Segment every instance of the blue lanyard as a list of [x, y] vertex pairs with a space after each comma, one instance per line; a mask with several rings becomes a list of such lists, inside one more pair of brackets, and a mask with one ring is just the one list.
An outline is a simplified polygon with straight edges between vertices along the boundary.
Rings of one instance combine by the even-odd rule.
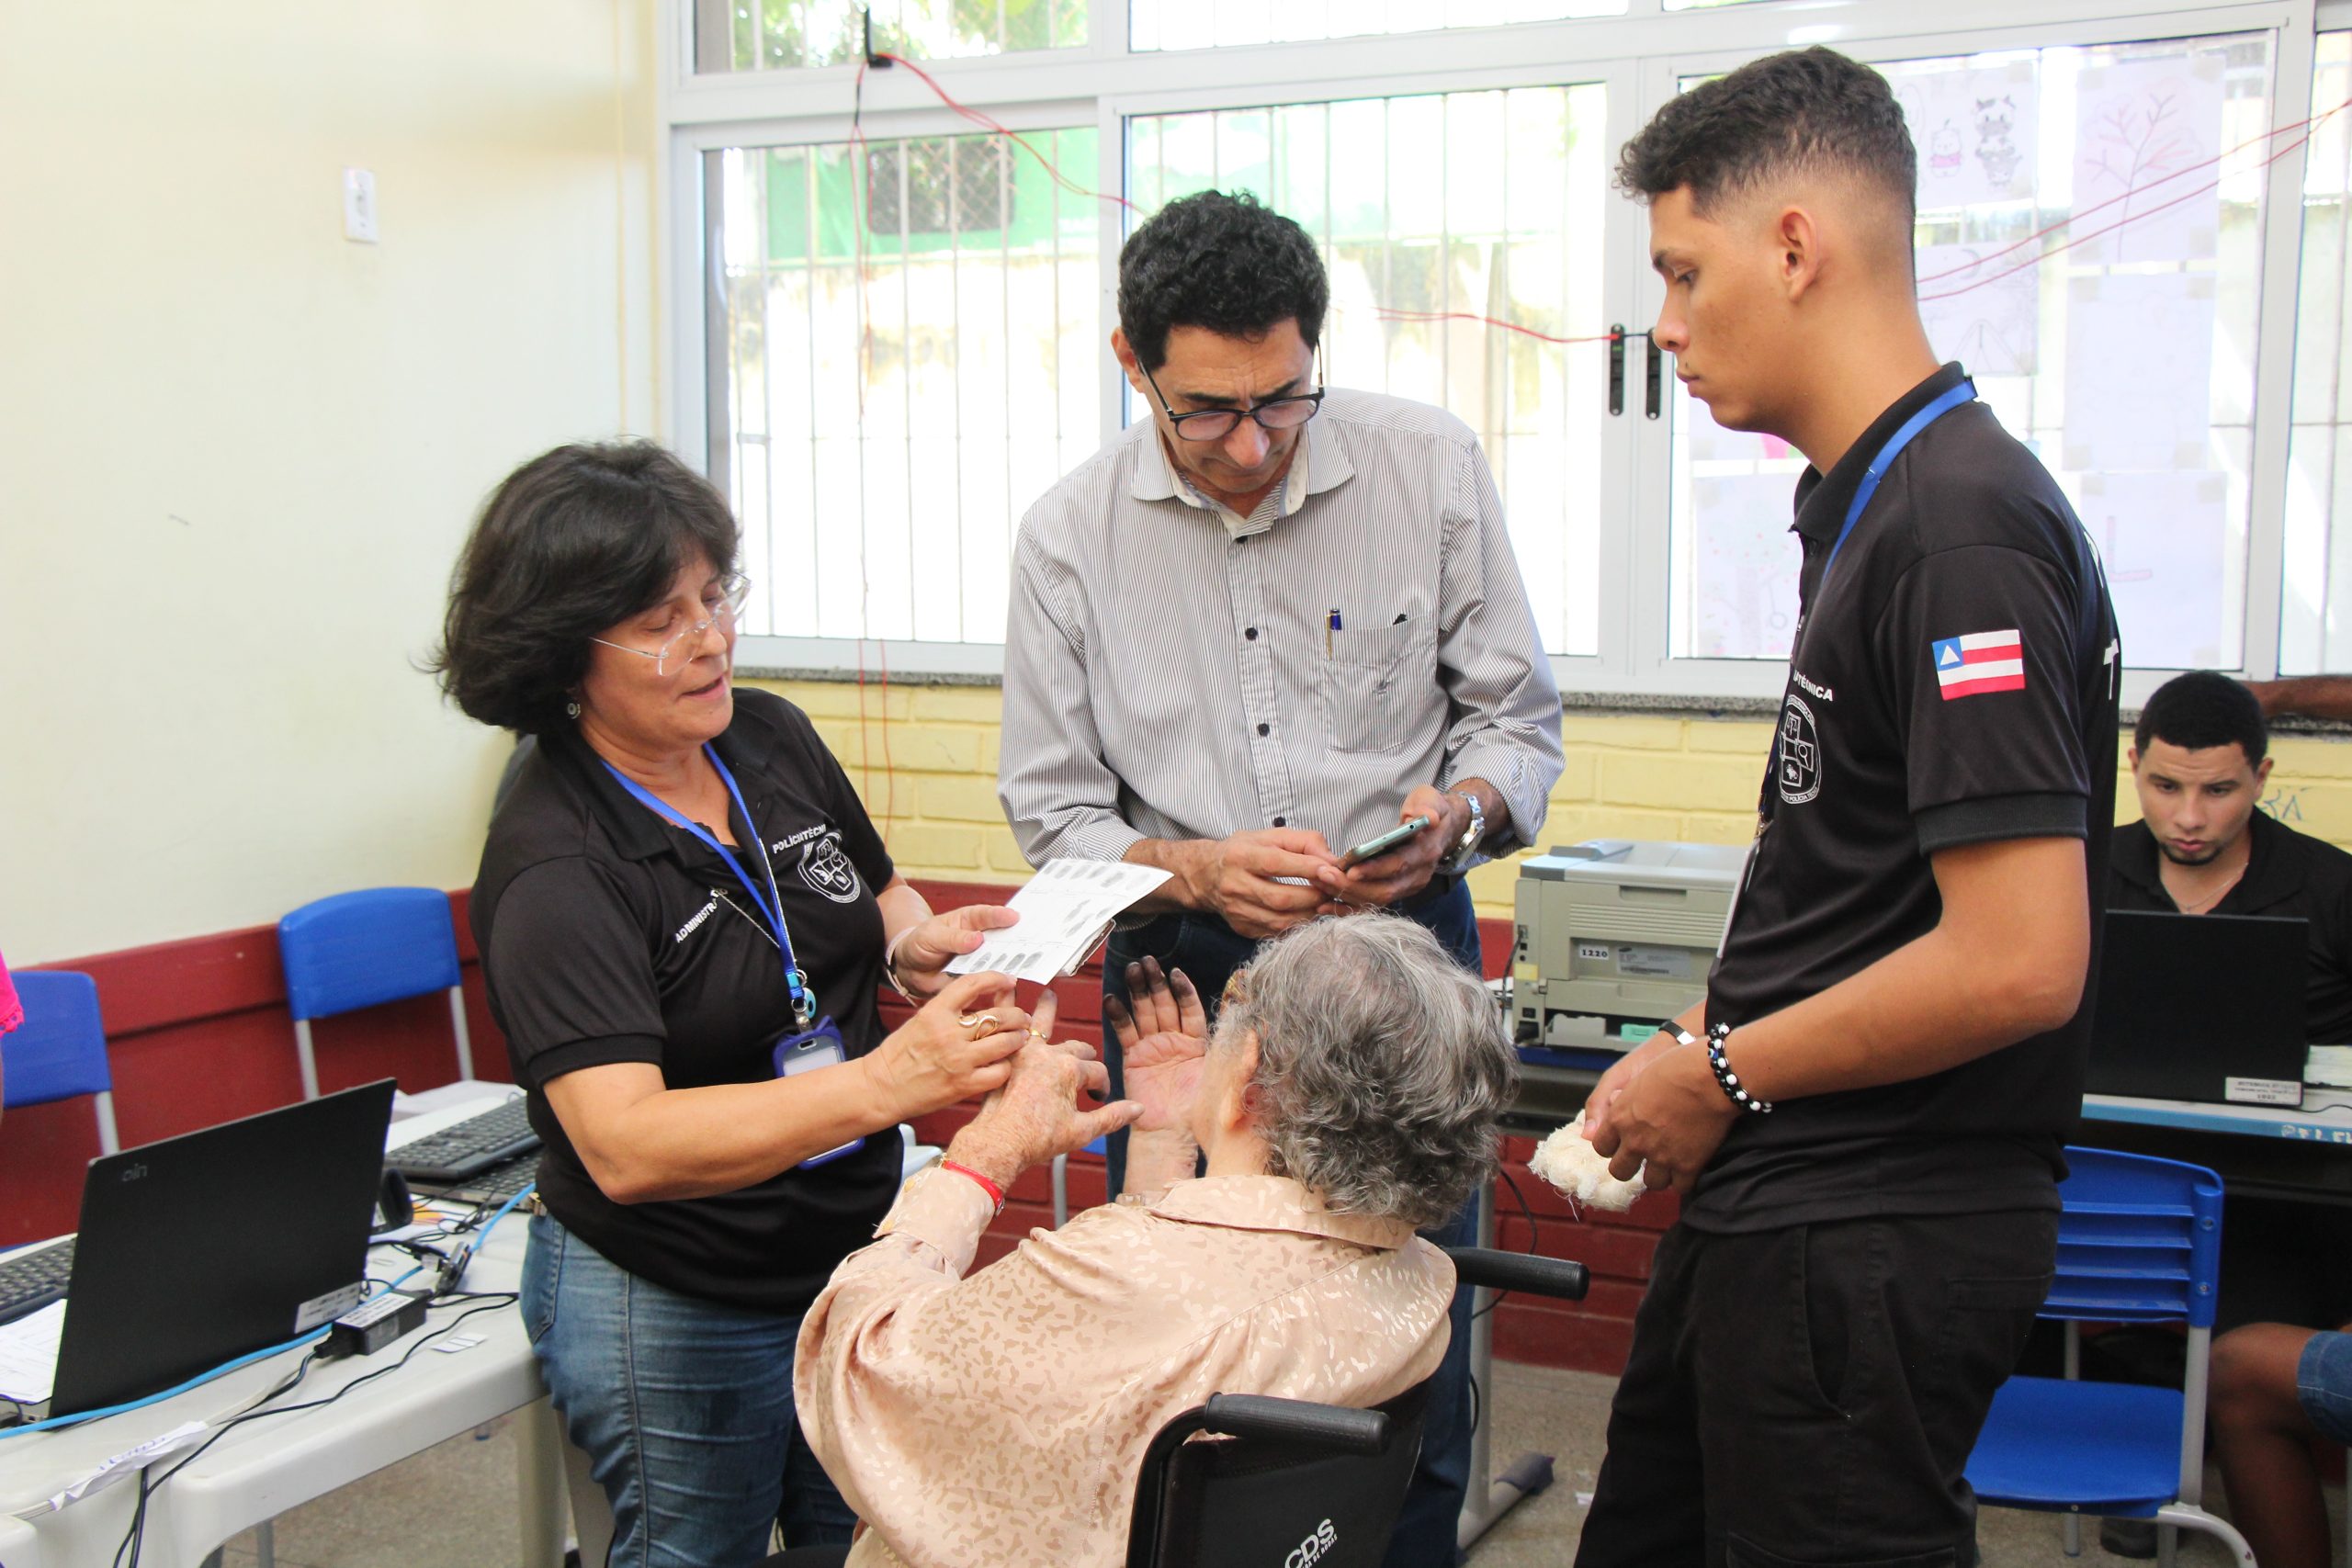
[[[1815, 591], [1816, 597], [1826, 586], [1838, 554], [1856, 527], [1892, 463], [1917, 434], [1947, 412], [1977, 398], [1973, 380], [1964, 378], [1907, 419], [1875, 455], [1860, 481]], [[1759, 819], [1769, 821], [1773, 815], [1781, 753], [1781, 730], [1776, 727], [1759, 801]]]
[[771, 863], [734, 778], [712, 747], [707, 743], [702, 749], [719, 776], [759, 849], [768, 886], [768, 897], [763, 899], [735, 854], [701, 826], [678, 815], [668, 806], [606, 761], [604, 765], [629, 794], [666, 820], [692, 835], [715, 852], [731, 871], [771, 931], [779, 952], [797, 1026], [805, 1031], [816, 1015], [815, 1001], [804, 973], [797, 966]]
[[1948, 412], [1977, 398], [1973, 380], [1964, 378], [1912, 416], [1894, 434], [1872, 459], [1856, 491], [1823, 571], [1821, 584], [1825, 584], [1840, 549], [1855, 528], [1888, 469], [1896, 457], [1918, 434]]

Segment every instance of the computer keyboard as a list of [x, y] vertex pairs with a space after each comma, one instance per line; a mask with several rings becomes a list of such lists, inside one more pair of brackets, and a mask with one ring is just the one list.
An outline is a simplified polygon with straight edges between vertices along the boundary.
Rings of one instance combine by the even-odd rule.
[[462, 1181], [537, 1149], [541, 1140], [528, 1126], [525, 1100], [517, 1097], [481, 1114], [410, 1143], [388, 1154], [386, 1163], [415, 1184], [447, 1185]]
[[446, 1204], [452, 1202], [492, 1210], [536, 1182], [539, 1162], [536, 1153], [520, 1157], [461, 1181], [445, 1185], [421, 1184], [417, 1195]]
[[70, 1237], [0, 1262], [0, 1325], [15, 1321], [66, 1296], [74, 1254], [74, 1239]]

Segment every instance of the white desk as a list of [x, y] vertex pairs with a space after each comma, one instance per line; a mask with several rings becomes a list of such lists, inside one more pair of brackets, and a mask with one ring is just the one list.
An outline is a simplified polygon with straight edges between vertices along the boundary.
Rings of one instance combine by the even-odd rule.
[[2321, 1108], [2301, 1109], [2189, 1102], [2103, 1095], [2086, 1095], [2083, 1105], [2084, 1119], [2256, 1137], [2352, 1146], [2352, 1089], [2314, 1089], [2305, 1096], [2306, 1104]]
[[[560, 1435], [518, 1313], [506, 1307], [469, 1316], [457, 1334], [481, 1336], [483, 1343], [451, 1355], [426, 1346], [405, 1366], [327, 1407], [259, 1419], [236, 1427], [150, 1497], [141, 1568], [194, 1568], [229, 1538], [268, 1518], [510, 1411], [526, 1412], [517, 1427], [522, 1507], [518, 1557], [525, 1568], [559, 1568], [567, 1527]], [[29, 1524], [10, 1515], [66, 1487], [107, 1459], [186, 1422], [217, 1420], [248, 1404], [292, 1371], [306, 1350], [288, 1351], [160, 1404], [80, 1426], [0, 1439], [0, 1568], [107, 1568], [131, 1523], [138, 1488], [130, 1480]], [[431, 1311], [424, 1328], [368, 1357], [322, 1363], [277, 1404], [314, 1401], [395, 1360], [471, 1303]], [[469, 1268], [462, 1287], [476, 1292], [512, 1291], [519, 1281], [526, 1229], [519, 1213], [502, 1222]], [[371, 1273], [382, 1280], [406, 1272], [405, 1254], [380, 1247], [371, 1253]], [[446, 1112], [397, 1129], [396, 1136], [459, 1114]], [[161, 1462], [156, 1472], [186, 1457], [185, 1451]]]
[[2233, 1196], [2352, 1207], [2352, 1089], [2308, 1085], [2301, 1108], [2283, 1108], [2192, 1102], [2086, 1094], [2077, 1142], [2188, 1161], [2215, 1169]]

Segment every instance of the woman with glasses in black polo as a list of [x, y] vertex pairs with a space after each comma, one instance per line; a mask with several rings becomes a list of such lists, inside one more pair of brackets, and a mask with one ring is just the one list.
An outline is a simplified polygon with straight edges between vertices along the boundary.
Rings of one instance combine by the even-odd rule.
[[[472, 530], [456, 570], [437, 670], [447, 692], [471, 717], [539, 738], [493, 818], [470, 908], [492, 1009], [543, 1145], [521, 1308], [556, 1404], [613, 1506], [615, 1560], [739, 1566], [765, 1555], [772, 1522], [796, 1545], [848, 1541], [854, 1520], [800, 1436], [791, 1393], [799, 1317], [842, 1258], [867, 1242], [901, 1181], [900, 1122], [998, 1087], [1032, 1027], [1001, 975], [948, 977], [943, 966], [1013, 916], [988, 908], [934, 916], [893, 864], [846, 777], [800, 710], [773, 694], [735, 689], [730, 658], [750, 585], [736, 571], [738, 528], [716, 491], [658, 446], [631, 445], [563, 446], [526, 464], [498, 487]], [[921, 1007], [908, 1024], [886, 1034], [876, 1004], [886, 976]]]

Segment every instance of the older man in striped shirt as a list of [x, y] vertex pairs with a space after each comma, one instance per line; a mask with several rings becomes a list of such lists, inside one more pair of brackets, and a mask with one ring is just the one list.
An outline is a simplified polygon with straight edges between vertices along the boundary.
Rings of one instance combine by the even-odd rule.
[[[1494, 480], [1473, 432], [1443, 410], [1377, 394], [1323, 389], [1316, 355], [1329, 290], [1314, 245], [1295, 223], [1247, 198], [1209, 191], [1171, 203], [1133, 234], [1123, 250], [1114, 354], [1152, 419], [1127, 429], [1032, 506], [1019, 531], [1007, 638], [1000, 798], [1028, 858], [1125, 859], [1171, 873], [1142, 925], [1114, 932], [1106, 959], [1106, 1008], [1125, 995], [1126, 965], [1148, 956], [1183, 971], [1212, 998], [1261, 941], [1323, 912], [1386, 907], [1427, 925], [1466, 967], [1480, 967], [1479, 942], [1463, 873], [1482, 859], [1533, 842], [1561, 767], [1559, 700], [1509, 540]], [[1468, 1461], [1465, 1292], [1390, 1563], [1450, 1565]], [[1385, 853], [1351, 863], [1345, 851], [1417, 819], [1427, 824]], [[1434, 1238], [1472, 1241], [1476, 1204]], [[1114, 1140], [1112, 1182], [1120, 1184], [1124, 1150]]]

